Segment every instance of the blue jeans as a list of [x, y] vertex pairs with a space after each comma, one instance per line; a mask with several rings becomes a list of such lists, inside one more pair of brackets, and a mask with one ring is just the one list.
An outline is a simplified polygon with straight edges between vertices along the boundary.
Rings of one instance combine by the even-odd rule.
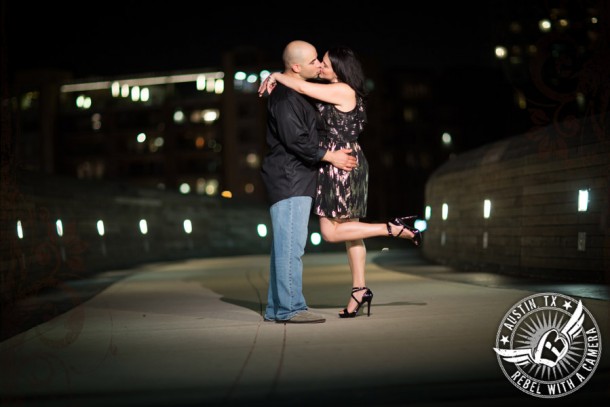
[[308, 231], [308, 226], [312, 205], [312, 197], [300, 196], [286, 199], [278, 202], [271, 206], [270, 210], [273, 234], [270, 263], [270, 273], [268, 293], [268, 302], [265, 314], [265, 319], [276, 320], [286, 320], [291, 318], [299, 312], [308, 309], [302, 291], [302, 278], [303, 270], [302, 257], [304, 253]]

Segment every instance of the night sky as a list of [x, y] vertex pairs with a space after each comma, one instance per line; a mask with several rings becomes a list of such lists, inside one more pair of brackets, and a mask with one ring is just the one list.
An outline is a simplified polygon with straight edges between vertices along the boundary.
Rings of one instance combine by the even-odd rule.
[[[418, 2], [404, 2], [400, 12], [383, 1], [368, 2], [369, 6], [357, 6], [350, 2], [311, 2], [312, 8], [291, 14], [284, 9], [288, 3], [266, 2], [257, 7], [229, 6], [227, 2], [157, 1], [112, 1], [100, 2], [43, 2], [5, 1], [5, 39], [9, 74], [22, 69], [50, 68], [71, 71], [78, 77], [130, 74], [206, 68], [220, 65], [221, 51], [241, 46], [255, 47], [263, 50], [271, 61], [280, 61], [283, 46], [292, 39], [307, 40], [316, 46], [320, 55], [330, 46], [340, 44], [351, 46], [364, 57], [375, 58], [380, 66], [441, 69], [446, 67], [490, 64], [494, 45], [490, 43], [492, 23], [488, 18], [492, 5], [481, 6], [452, 1]], [[294, 3], [295, 7], [303, 7], [304, 3]]]

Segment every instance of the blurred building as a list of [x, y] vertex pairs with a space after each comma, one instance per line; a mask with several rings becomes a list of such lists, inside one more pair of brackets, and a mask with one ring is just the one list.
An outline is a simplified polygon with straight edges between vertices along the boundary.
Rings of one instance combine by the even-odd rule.
[[[432, 172], [453, 157], [478, 146], [555, 123], [571, 131], [559, 132], [560, 137], [577, 136], [573, 119], [607, 110], [608, 70], [607, 3], [593, 0], [552, 2], [517, 2], [501, 0], [494, 2], [489, 35], [488, 61], [443, 68], [408, 67], [380, 68], [380, 59], [369, 55], [363, 65], [369, 78], [368, 129], [360, 141], [370, 164], [369, 221], [424, 211], [424, 186]], [[19, 72], [10, 82], [11, 157], [16, 167], [82, 179], [102, 179], [191, 194], [232, 197], [260, 202], [266, 197], [258, 169], [265, 152], [266, 100], [255, 94], [264, 69], [279, 69], [278, 62], [265, 60], [259, 51], [238, 49], [225, 53], [221, 66], [208, 69], [74, 80], [67, 72]], [[563, 145], [563, 139], [548, 140], [537, 133], [532, 136], [544, 146]]]
[[538, 1], [522, 1], [498, 0], [494, 9], [492, 36], [495, 42], [496, 63], [513, 88], [513, 102], [523, 113], [513, 121], [519, 128], [534, 129], [551, 124], [567, 123], [573, 126], [574, 119], [585, 116], [597, 115], [607, 110], [610, 67], [608, 63], [610, 30], [610, 6], [607, 2], [598, 0]]
[[[280, 69], [259, 59], [258, 54], [239, 51], [225, 53], [221, 69], [199, 70], [72, 80], [69, 72], [19, 72], [14, 81], [12, 103], [14, 151], [13, 158], [17, 168], [80, 179], [102, 179], [131, 185], [199, 195], [232, 197], [247, 201], [262, 202], [267, 198], [260, 176], [260, 164], [265, 152], [266, 112], [266, 98], [259, 98], [256, 93], [265, 69]], [[413, 132], [404, 133], [394, 122], [404, 122], [403, 114], [392, 107], [396, 101], [392, 87], [388, 93], [383, 80], [383, 74], [371, 64], [369, 85], [372, 97], [368, 107], [369, 124], [366, 135], [361, 140], [371, 165], [372, 178], [369, 211], [372, 217], [394, 216], [394, 205], [400, 214], [406, 210], [418, 212], [423, 204], [423, 186], [425, 175], [417, 175], [419, 192], [408, 197], [407, 203], [398, 204], [395, 198], [402, 189], [392, 187], [393, 182], [402, 182], [402, 175], [412, 179], [412, 169], [405, 162], [402, 150], [394, 150], [391, 145], [400, 136], [416, 145], [423, 136], [415, 137]], [[414, 86], [430, 88], [429, 78], [416, 77]], [[413, 104], [432, 103], [429, 94], [426, 100], [413, 100]], [[422, 151], [414, 150], [409, 154], [418, 156]], [[401, 157], [391, 158], [392, 150]], [[425, 170], [433, 169], [430, 162]]]
[[[213, 196], [237, 197], [257, 201], [264, 199], [263, 187], [260, 182], [259, 167], [264, 152], [265, 104], [256, 94], [261, 73], [252, 66], [261, 67], [254, 56], [233, 53], [225, 55], [222, 70], [203, 70], [91, 79], [76, 81], [70, 80], [68, 72], [36, 72], [20, 73], [16, 79], [14, 104], [15, 158], [17, 166], [24, 169], [85, 179], [99, 179], [114, 180], [135, 185]], [[236, 60], [242, 64], [236, 69]]]
[[[259, 98], [256, 94], [264, 69], [280, 69], [255, 58], [250, 61], [239, 52], [226, 53], [222, 69], [169, 72], [145, 75], [108, 77], [74, 81], [64, 72], [38, 72], [20, 73], [15, 82], [14, 114], [15, 156], [17, 167], [80, 179], [101, 179], [189, 194], [231, 197], [263, 203], [267, 196], [260, 178], [260, 164], [266, 150], [266, 98]], [[368, 219], [377, 220], [410, 213], [423, 214], [425, 183], [430, 174], [452, 156], [471, 147], [507, 136], [501, 117], [508, 115], [511, 108], [498, 103], [510, 101], [510, 95], [496, 91], [503, 84], [497, 73], [482, 69], [432, 71], [409, 69], [381, 71], [375, 61], [367, 60], [365, 68], [371, 93], [367, 109], [368, 125], [361, 142], [370, 165]], [[496, 93], [482, 95], [478, 81], [495, 84], [483, 88]]]

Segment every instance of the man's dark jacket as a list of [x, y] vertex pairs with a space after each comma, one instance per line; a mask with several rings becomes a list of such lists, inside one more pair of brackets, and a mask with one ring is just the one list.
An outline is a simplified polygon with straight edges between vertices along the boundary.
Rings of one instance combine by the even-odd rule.
[[261, 170], [262, 178], [272, 205], [281, 200], [298, 196], [314, 196], [316, 187], [316, 176], [318, 165], [327, 150], [319, 148], [319, 133], [325, 131], [318, 115], [310, 100], [293, 90], [278, 83], [268, 99], [268, 119], [266, 139], [269, 150], [264, 159]]

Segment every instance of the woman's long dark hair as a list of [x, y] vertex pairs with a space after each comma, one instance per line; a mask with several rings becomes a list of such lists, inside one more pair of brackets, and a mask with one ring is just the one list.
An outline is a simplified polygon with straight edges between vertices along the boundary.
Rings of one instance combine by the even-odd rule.
[[344, 46], [338, 46], [331, 48], [327, 51], [333, 70], [340, 81], [345, 83], [355, 90], [356, 94], [365, 100], [368, 93], [365, 87], [365, 76], [360, 62], [352, 49]]

